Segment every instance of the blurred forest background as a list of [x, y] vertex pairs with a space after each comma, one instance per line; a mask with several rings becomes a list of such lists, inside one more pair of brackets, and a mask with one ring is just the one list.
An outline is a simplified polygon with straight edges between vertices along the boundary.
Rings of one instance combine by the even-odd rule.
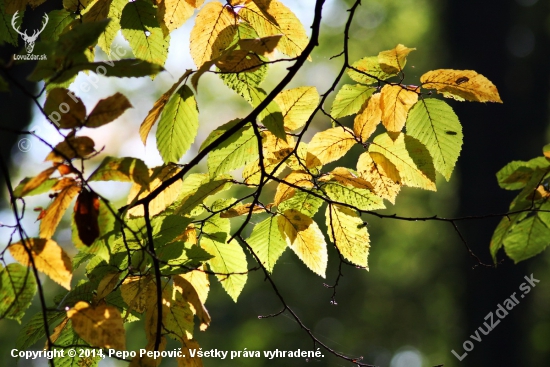
[[[275, 266], [274, 279], [288, 303], [321, 340], [341, 353], [363, 357], [363, 362], [385, 367], [472, 366], [522, 366], [541, 367], [550, 365], [550, 251], [517, 265], [507, 259], [496, 268], [477, 267], [451, 225], [443, 222], [409, 222], [364, 216], [371, 234], [370, 272], [346, 267], [336, 292], [337, 305], [331, 303], [332, 290], [322, 284], [334, 284], [338, 269], [335, 252], [330, 253], [327, 280], [315, 276], [288, 249]], [[498, 87], [504, 105], [450, 102], [462, 122], [465, 139], [457, 169], [448, 184], [440, 175], [436, 194], [406, 188], [398, 197], [396, 205], [385, 212], [414, 217], [431, 216], [453, 217], [505, 212], [514, 194], [499, 189], [494, 174], [510, 160], [526, 160], [540, 155], [542, 146], [549, 142], [550, 58], [550, 2], [539, 0], [364, 0], [353, 23], [350, 42], [350, 61], [376, 54], [400, 43], [418, 49], [408, 57], [405, 83], [417, 84], [422, 73], [437, 68], [472, 69], [486, 76]], [[215, 279], [206, 305], [214, 321], [207, 331], [195, 333], [202, 350], [280, 350], [313, 349], [312, 341], [287, 315], [261, 320], [256, 316], [278, 312], [282, 306], [260, 272], [253, 272], [237, 304], [233, 303]], [[138, 138], [138, 127], [155, 100], [188, 68], [195, 67], [187, 54], [191, 21], [173, 34], [166, 72], [154, 80], [101, 79], [99, 88], [87, 93], [72, 88], [88, 106], [118, 90], [126, 94], [135, 108], [116, 122], [89, 135], [110, 154], [143, 158], [150, 167], [161, 163], [152, 138], [145, 149]], [[326, 0], [320, 45], [312, 54], [314, 62], [307, 64], [290, 87], [313, 84], [322, 93], [329, 87], [341, 65], [340, 58], [329, 59], [342, 51], [343, 29], [352, 0]], [[246, 112], [248, 107], [213, 75], [202, 78], [197, 101], [201, 110], [201, 129], [194, 152], [212, 129]], [[0, 95], [1, 126], [19, 129], [32, 128], [53, 144], [59, 140], [30, 102], [13, 84], [11, 93]], [[484, 317], [519, 288], [524, 276], [532, 273], [541, 283], [488, 335], [460, 362], [450, 352], [463, 353], [462, 343], [485, 321]], [[31, 137], [32, 150], [23, 153], [17, 148], [18, 136], [0, 133], [0, 148], [3, 159], [10, 157], [14, 182], [41, 171], [40, 164], [49, 150]], [[499, 218], [459, 222], [459, 227], [470, 248], [486, 263], [491, 263], [488, 244]], [[205, 367], [306, 365], [303, 359], [242, 358], [234, 360], [204, 359]], [[0, 322], [0, 366], [12, 366], [16, 362], [9, 355], [20, 327], [15, 321], [4, 320]], [[314, 0], [284, 1], [310, 30]], [[61, 1], [50, 1], [25, 15], [23, 28], [38, 25], [43, 13], [61, 7]], [[96, 185], [98, 190], [122, 205], [124, 199], [115, 192], [127, 192], [128, 184]], [[130, 325], [128, 350], [144, 348], [146, 338], [138, 331], [143, 325]], [[23, 81], [33, 67], [29, 63], [13, 70], [28, 91], [38, 91], [40, 87]], [[351, 365], [325, 353], [325, 358], [309, 361], [308, 365], [325, 366]], [[7, 190], [2, 186], [0, 222], [12, 224], [8, 211]], [[58, 242], [74, 255], [69, 229], [59, 235]], [[48, 204], [47, 196], [27, 200], [27, 209]], [[329, 127], [331, 121], [318, 114], [312, 129]], [[50, 297], [63, 291], [54, 282], [44, 280]], [[284, 65], [270, 72], [270, 82], [273, 86], [284, 72]], [[0, 57], [6, 61], [16, 50], [5, 45], [0, 50]], [[37, 228], [33, 212], [29, 210], [24, 223], [30, 228]], [[45, 366], [45, 362], [19, 361], [19, 366]], [[7, 244], [9, 232], [0, 228], [1, 244]], [[115, 361], [103, 360], [101, 367], [125, 365]], [[40, 309], [35, 301], [25, 320]], [[175, 366], [175, 360], [164, 360], [162, 366]]]

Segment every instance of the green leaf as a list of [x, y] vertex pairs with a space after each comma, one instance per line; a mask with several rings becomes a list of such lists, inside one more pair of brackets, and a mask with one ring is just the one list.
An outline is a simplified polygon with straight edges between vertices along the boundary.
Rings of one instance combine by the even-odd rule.
[[180, 196], [181, 200], [177, 200], [181, 204], [177, 207], [176, 212], [177, 215], [195, 214], [192, 210], [204, 202], [206, 198], [231, 187], [231, 178], [228, 176], [221, 176], [215, 179], [210, 180], [207, 175], [200, 175], [190, 175], [183, 183], [184, 190]]
[[200, 241], [200, 246], [215, 257], [208, 261], [211, 271], [217, 273], [216, 276], [229, 296], [236, 302], [247, 280], [247, 265], [246, 256], [240, 245], [234, 240], [226, 244], [230, 229], [230, 224], [229, 219], [221, 218], [217, 215], [206, 222], [202, 229], [203, 231]]
[[387, 73], [383, 71], [381, 67], [377, 56], [373, 56], [369, 57], [366, 57], [359, 60], [352, 64], [352, 67], [365, 73], [369, 74], [370, 76], [363, 74], [352, 69], [348, 69], [347, 72], [351, 79], [357, 82], [364, 84], [370, 84], [377, 83], [378, 79], [385, 80], [393, 76], [397, 75], [397, 73]]
[[[40, 312], [32, 316], [23, 327], [17, 336], [15, 347], [20, 350], [27, 350], [42, 338], [46, 336], [44, 325], [43, 313]], [[47, 317], [50, 330], [56, 326], [66, 315], [64, 311], [58, 312], [47, 312]]]
[[260, 93], [257, 88], [264, 80], [267, 74], [267, 66], [265, 64], [252, 72], [234, 73], [225, 73], [219, 74], [220, 79], [222, 80], [224, 84], [241, 96], [253, 106], [255, 101], [262, 99]]
[[201, 145], [199, 151], [202, 151], [218, 138], [242, 120], [240, 119], [234, 119], [224, 124], [212, 131]]
[[129, 2], [122, 11], [120, 22], [123, 36], [128, 40], [135, 56], [139, 58], [155, 64], [164, 65], [168, 55], [168, 49], [170, 37], [165, 38], [158, 21], [156, 18], [156, 7], [148, 0], [141, 0], [139, 1]]
[[14, 190], [14, 197], [21, 197], [37, 195], [45, 193], [50, 191], [53, 186], [59, 181], [57, 178], [48, 179], [41, 183], [39, 186], [32, 190], [24, 193], [23, 190], [28, 182], [33, 178], [31, 177], [27, 177], [21, 181]]
[[368, 270], [368, 257], [370, 245], [370, 238], [367, 229], [360, 216], [352, 209], [338, 205], [327, 205], [326, 218], [327, 230], [330, 239], [338, 249], [340, 253], [344, 258], [357, 265], [364, 267]]
[[285, 200], [278, 205], [278, 212], [284, 212], [291, 209], [299, 212], [310, 217], [314, 216], [324, 202], [322, 199], [314, 195], [314, 193], [321, 195], [323, 194], [316, 190], [306, 191], [296, 190], [296, 192], [293, 196], [286, 200]]
[[[65, 350], [64, 357], [55, 357], [53, 361], [56, 367], [78, 367], [82, 366], [89, 367], [96, 367], [102, 358], [99, 355], [93, 358], [95, 349], [82, 347], [89, 344], [77, 335], [72, 326], [71, 320], [69, 320], [64, 326], [59, 336], [55, 342], [55, 344], [61, 347]], [[69, 356], [68, 352], [74, 345], [79, 345], [78, 351], [73, 358]], [[85, 357], [87, 350], [88, 354], [90, 357]]]
[[348, 204], [360, 210], [371, 210], [384, 209], [385, 207], [382, 198], [376, 195], [370, 190], [350, 186], [334, 181], [329, 181], [322, 186], [322, 188], [327, 194], [330, 199], [342, 203]]
[[424, 99], [417, 102], [410, 111], [406, 122], [407, 134], [417, 139], [425, 145], [433, 159], [433, 163], [436, 170], [440, 172], [447, 180], [449, 180], [461, 150], [463, 139], [462, 127], [456, 115], [450, 106], [443, 101], [435, 99]]
[[537, 169], [547, 169], [550, 167], [550, 163], [545, 157], [539, 157], [528, 161], [512, 161], [500, 170], [496, 174], [499, 185], [501, 188], [509, 190], [516, 190], [524, 188], [531, 179]]
[[506, 254], [517, 263], [532, 257], [543, 251], [549, 244], [548, 237], [550, 234], [550, 230], [542, 220], [540, 216], [534, 213], [531, 213], [523, 219], [519, 221], [509, 229], [509, 232], [503, 240]]
[[[259, 113], [258, 118], [267, 128], [271, 132], [277, 137], [286, 140], [286, 134], [284, 128], [284, 122], [283, 115], [279, 107], [275, 101], [271, 101], [266, 108], [265, 108]], [[251, 90], [252, 104], [255, 109], [267, 96], [264, 90], [260, 88], [256, 88], [255, 90]]]
[[91, 62], [73, 63], [71, 68], [67, 69], [56, 81], [61, 80], [65, 80], [76, 75], [79, 71], [90, 70], [108, 77], [134, 77], [153, 76], [164, 70], [164, 68], [157, 64], [138, 59], [125, 59], [123, 60], [113, 61]]
[[186, 228], [191, 222], [191, 218], [185, 218], [181, 216], [177, 215], [169, 215], [165, 216], [158, 216], [153, 219], [151, 224], [153, 228], [153, 237], [155, 241], [159, 246], [163, 246], [168, 243], [172, 241], [186, 230]]
[[156, 134], [157, 142], [157, 147], [165, 163], [173, 162], [177, 163], [191, 146], [198, 132], [198, 110], [195, 98], [193, 92], [188, 86], [184, 85], [171, 97], [163, 111], [161, 116]]
[[275, 215], [270, 217], [255, 225], [250, 236], [247, 241], [250, 246], [261, 262], [270, 273], [273, 271], [275, 264], [286, 248], [287, 244], [281, 234], [278, 227], [278, 221]]
[[345, 84], [342, 87], [337, 94], [333, 103], [330, 115], [336, 119], [357, 113], [365, 102], [377, 88], [358, 84], [354, 85]]
[[15, 320], [20, 323], [36, 292], [37, 288], [35, 279], [31, 269], [23, 266], [17, 263], [12, 263], [0, 269], [0, 319], [6, 318]]
[[85, 52], [89, 46], [95, 45], [99, 36], [104, 31], [110, 21], [107, 19], [99, 22], [79, 23], [72, 28], [70, 32], [66, 32], [60, 35], [55, 47], [55, 56], [58, 58], [67, 58], [73, 60], [75, 56], [77, 56]]
[[[19, 36], [12, 26], [11, 24], [13, 15], [7, 14], [6, 11], [4, 0], [0, 0], [0, 45], [2, 45], [6, 42], [14, 46], [18, 45]], [[22, 22], [24, 15], [24, 11], [18, 12], [18, 17], [15, 23], [20, 26]]]
[[186, 243], [179, 241], [175, 241], [159, 248], [157, 251], [157, 255], [159, 259], [167, 263], [167, 264], [160, 268], [163, 275], [180, 274], [187, 272], [189, 268], [194, 268], [198, 267], [203, 263], [213, 258], [207, 251], [196, 245]]
[[208, 156], [208, 168], [211, 177], [215, 177], [241, 167], [257, 159], [258, 155], [258, 143], [251, 124], [247, 124], [228, 139], [221, 143], [219, 147], [210, 152]]
[[435, 178], [435, 171], [431, 157], [426, 147], [416, 139], [402, 133], [397, 134], [393, 140], [388, 133], [377, 135], [369, 147], [369, 152], [374, 152], [379, 153], [389, 160], [397, 169], [402, 180], [401, 184], [406, 186], [422, 188], [428, 190], [436, 191]]
[[[123, 8], [128, 4], [128, 0], [111, 0], [107, 17], [111, 19], [111, 20], [103, 33], [99, 36], [98, 41], [98, 45], [107, 55], [111, 54], [111, 46], [116, 36], [121, 29], [120, 21], [122, 13]], [[120, 46], [117, 46], [118, 51]]]
[[111, 181], [134, 182], [146, 188], [149, 186], [149, 172], [147, 167], [143, 161], [139, 159], [130, 157], [124, 157], [120, 158], [114, 157], [105, 157], [101, 164], [99, 166], [89, 177], [88, 181]]
[[48, 17], [49, 19], [47, 24], [40, 36], [41, 40], [47, 42], [52, 41], [57, 41], [59, 37], [63, 32], [68, 25], [75, 20], [75, 16], [70, 12], [64, 9], [60, 10], [54, 10], [48, 13]]

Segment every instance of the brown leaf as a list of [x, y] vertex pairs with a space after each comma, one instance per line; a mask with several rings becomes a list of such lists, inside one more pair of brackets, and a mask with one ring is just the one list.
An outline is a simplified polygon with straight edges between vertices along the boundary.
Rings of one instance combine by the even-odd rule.
[[245, 50], [236, 50], [226, 53], [216, 62], [216, 66], [223, 72], [231, 72], [235, 73], [242, 72], [254, 72], [260, 66], [264, 63], [259, 56], [252, 52]]
[[89, 115], [86, 121], [85, 126], [89, 128], [94, 128], [99, 127], [117, 119], [121, 115], [129, 108], [133, 107], [125, 96], [119, 92], [107, 98], [100, 100]]
[[33, 190], [39, 186], [50, 177], [52, 173], [56, 170], [56, 167], [50, 167], [29, 180], [23, 187], [20, 194], [17, 196], [21, 197], [25, 196], [25, 195]]
[[[70, 258], [65, 252], [54, 240], [41, 238], [32, 238], [25, 241], [27, 247], [30, 251], [36, 268], [47, 275], [53, 280], [65, 288], [69, 290], [72, 276], [72, 263]], [[26, 249], [21, 241], [8, 246], [10, 253], [14, 259], [24, 266], [32, 266]]]
[[74, 197], [79, 193], [81, 188], [78, 186], [70, 186], [65, 188], [58, 194], [54, 200], [48, 207], [44, 216], [41, 220], [40, 227], [40, 238], [50, 238], [54, 235], [55, 231], [65, 212]]
[[49, 116], [49, 119], [55, 122], [61, 129], [70, 129], [82, 126], [84, 123], [86, 115], [86, 108], [81, 99], [74, 95], [74, 93], [64, 88], [54, 88], [49, 93], [44, 108], [45, 113]]
[[75, 158], [84, 158], [94, 152], [94, 148], [95, 144], [91, 138], [84, 136], [78, 137], [69, 137], [64, 141], [56, 145], [53, 151], [49, 153], [45, 160], [48, 161], [63, 163], [66, 160], [71, 160]]
[[86, 245], [89, 246], [98, 238], [100, 233], [98, 221], [99, 211], [99, 205], [100, 203], [97, 194], [91, 192], [84, 188], [78, 196], [74, 208], [74, 218], [80, 240]]
[[126, 349], [125, 331], [121, 315], [117, 308], [103, 304], [103, 305], [92, 306], [86, 302], [80, 301], [71, 309], [67, 311], [67, 317], [71, 319], [73, 328], [78, 335], [92, 346], [122, 350]]

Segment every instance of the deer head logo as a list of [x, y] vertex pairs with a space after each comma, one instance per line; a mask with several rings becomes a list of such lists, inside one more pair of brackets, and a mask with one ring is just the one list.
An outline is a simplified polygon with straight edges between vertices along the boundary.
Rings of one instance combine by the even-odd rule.
[[22, 32], [18, 29], [21, 27], [16, 27], [15, 21], [16, 21], [18, 15], [18, 11], [16, 11], [12, 18], [11, 24], [14, 30], [21, 36], [25, 43], [25, 47], [28, 54], [32, 53], [35, 43], [39, 35], [43, 31], [47, 24], [49, 19], [47, 15], [48, 14], [44, 14], [44, 18], [43, 22], [42, 29], [38, 30], [34, 30], [31, 36], [27, 35], [26, 30]]

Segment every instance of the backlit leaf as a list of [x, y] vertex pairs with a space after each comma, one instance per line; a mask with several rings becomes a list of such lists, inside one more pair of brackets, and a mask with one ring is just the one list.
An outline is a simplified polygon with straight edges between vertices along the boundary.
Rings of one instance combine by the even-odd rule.
[[275, 101], [279, 106], [283, 115], [285, 129], [289, 131], [294, 131], [304, 126], [319, 103], [319, 95], [315, 87], [298, 87], [281, 92], [276, 96]]
[[462, 101], [464, 100], [482, 102], [497, 102], [502, 103], [497, 89], [492, 82], [482, 75], [472, 70], [462, 70], [440, 69], [427, 72], [421, 77], [422, 87], [428, 89], [435, 89], [445, 97]]
[[[110, 2], [109, 11], [107, 15], [108, 18], [111, 19], [103, 33], [99, 36], [98, 41], [98, 45], [107, 55], [111, 55], [111, 46], [116, 36], [121, 29], [120, 21], [121, 17], [122, 11], [124, 7], [128, 2], [125, 0], [112, 0]], [[120, 50], [117, 46], [117, 51]]]
[[399, 133], [395, 139], [391, 138], [388, 133], [377, 136], [369, 147], [369, 152], [380, 153], [393, 164], [399, 173], [401, 180], [401, 184], [412, 187], [417, 187], [432, 191], [436, 191], [435, 178], [435, 171], [431, 156], [425, 146], [416, 139], [402, 133]]
[[288, 185], [289, 184], [301, 187], [308, 188], [312, 188], [314, 185], [313, 181], [313, 177], [308, 173], [304, 171], [293, 171], [282, 180], [285, 182], [280, 182], [277, 188], [274, 199], [274, 204], [277, 205], [293, 196], [296, 193], [297, 189], [293, 187]]
[[[348, 69], [347, 72], [351, 79], [357, 82], [364, 84], [370, 84], [377, 83], [381, 80], [385, 80], [397, 74], [397, 72], [388, 73], [383, 70], [382, 69], [377, 56], [372, 56], [363, 58], [353, 63], [352, 66], [354, 69]], [[353, 70], [355, 69], [359, 70], [360, 71]]]
[[368, 270], [368, 257], [370, 245], [370, 238], [366, 227], [360, 216], [353, 210], [349, 208], [337, 205], [327, 205], [326, 217], [327, 231], [331, 240], [335, 245], [343, 257], [354, 264], [364, 267]]
[[222, 5], [220, 2], [215, 1], [206, 4], [200, 11], [195, 20], [195, 24], [191, 32], [190, 39], [190, 46], [191, 56], [199, 69], [205, 62], [216, 58], [230, 45], [237, 30], [237, 17], [230, 7]]
[[181, 293], [184, 300], [190, 304], [193, 312], [198, 318], [200, 322], [200, 330], [202, 331], [206, 330], [210, 323], [211, 319], [209, 314], [200, 298], [198, 293], [193, 284], [183, 277], [173, 277], [174, 285], [174, 289]]
[[161, 21], [161, 27], [163, 30], [165, 36], [181, 26], [190, 18], [193, 16], [195, 9], [199, 8], [203, 4], [204, 0], [161, 0], [157, 2], [159, 9], [159, 17]]
[[198, 180], [191, 180], [191, 176], [185, 179], [183, 184], [184, 188], [180, 196], [181, 200], [181, 205], [177, 208], [176, 213], [180, 215], [192, 214], [193, 209], [202, 204], [207, 197], [214, 195], [219, 192], [228, 189], [231, 185], [231, 180], [230, 176], [220, 176], [214, 179], [209, 179], [207, 174]]
[[325, 276], [328, 258], [326, 244], [323, 234], [316, 223], [309, 217], [296, 210], [291, 209], [286, 211], [282, 214], [277, 216], [278, 226], [279, 230], [287, 244], [312, 271], [324, 278]]
[[30, 178], [24, 182], [23, 181], [18, 185], [14, 191], [15, 197], [23, 197], [29, 194], [42, 185], [55, 171], [57, 167], [50, 167], [38, 174], [37, 176]]
[[144, 162], [140, 159], [129, 157], [118, 158], [114, 157], [105, 157], [101, 164], [99, 166], [91, 175], [88, 181], [111, 181], [134, 182], [144, 187], [148, 187], [149, 183], [149, 172]]
[[[5, 268], [0, 265], [0, 319], [6, 318], [15, 320], [20, 323], [36, 292], [37, 288], [35, 279], [31, 269], [16, 263], [10, 263]], [[41, 325], [43, 328], [43, 321]]]
[[140, 126], [139, 133], [142, 141], [145, 146], [146, 144], [147, 137], [151, 129], [158, 119], [166, 106], [170, 98], [178, 87], [183, 81], [190, 74], [191, 70], [187, 70], [180, 78], [180, 79], [173, 84], [170, 89], [166, 92], [156, 101], [146, 117]]
[[209, 153], [207, 162], [210, 175], [213, 177], [223, 174], [250, 163], [258, 157], [258, 142], [251, 125], [248, 124], [234, 134]]
[[394, 164], [383, 155], [379, 153], [371, 152], [365, 152], [359, 156], [359, 159], [357, 163], [357, 168], [359, 175], [372, 184], [374, 193], [379, 196], [390, 201], [391, 203], [395, 204], [395, 199], [400, 190], [401, 186], [400, 184], [401, 180], [399, 173]]
[[244, 72], [253, 72], [259, 68], [264, 62], [258, 55], [252, 52], [245, 50], [233, 50], [233, 51], [224, 53], [220, 58], [218, 58], [215, 64], [222, 72], [231, 72], [235, 73]]
[[203, 226], [203, 234], [200, 240], [200, 246], [215, 257], [208, 261], [210, 269], [217, 274], [216, 276], [229, 296], [236, 302], [247, 280], [247, 265], [246, 256], [240, 245], [234, 240], [227, 243], [228, 234], [230, 229], [229, 219], [220, 218], [214, 217]]
[[200, 299], [203, 304], [206, 302], [210, 288], [210, 284], [208, 274], [204, 272], [205, 264], [195, 270], [190, 271], [184, 274], [179, 275], [174, 277], [182, 277], [191, 283], [197, 292]]
[[354, 132], [361, 142], [365, 143], [375, 131], [382, 118], [382, 112], [380, 104], [381, 93], [377, 93], [372, 95], [363, 105], [360, 111], [356, 116], [354, 122]]
[[382, 88], [380, 100], [380, 107], [382, 111], [382, 122], [388, 131], [393, 132], [400, 132], [403, 128], [407, 119], [407, 115], [410, 109], [418, 100], [418, 94], [413, 91], [404, 88], [398, 85], [386, 85]]
[[250, 51], [258, 55], [264, 56], [273, 53], [279, 42], [282, 36], [283, 35], [274, 35], [260, 38], [243, 39], [242, 36], [238, 43], [240, 49], [243, 50]]
[[51, 238], [54, 234], [61, 219], [62, 219], [63, 215], [75, 196], [81, 191], [80, 187], [76, 186], [70, 186], [65, 188], [60, 192], [57, 195], [53, 201], [48, 207], [45, 212], [45, 214], [42, 218], [40, 224], [40, 238]]
[[125, 350], [126, 343], [125, 338], [125, 331], [121, 315], [116, 307], [105, 305], [101, 305], [93, 306], [86, 302], [80, 301], [74, 307], [67, 311], [67, 317], [71, 319], [73, 328], [80, 337], [93, 346], [104, 348], [111, 348], [121, 350]]
[[354, 137], [353, 132], [346, 128], [340, 127], [335, 127], [316, 133], [308, 145], [308, 155], [306, 159], [306, 166], [314, 166], [317, 161], [323, 165], [337, 160], [344, 156], [357, 142]]
[[550, 234], [550, 230], [538, 214], [534, 213], [532, 215], [528, 215], [523, 219], [519, 221], [510, 227], [509, 231], [503, 241], [506, 254], [517, 263], [532, 257], [540, 253], [549, 245], [548, 236]]
[[[54, 241], [50, 239], [38, 238], [32, 238], [25, 241], [27, 247], [30, 251], [37, 269], [47, 275], [53, 280], [65, 288], [70, 290], [70, 286], [72, 275], [72, 264], [70, 258], [62, 248]], [[24, 266], [32, 266], [26, 249], [21, 241], [8, 246], [11, 256]]]
[[461, 150], [463, 137], [462, 128], [457, 116], [449, 105], [442, 101], [434, 99], [422, 99], [411, 109], [407, 123], [407, 134], [417, 139], [424, 144], [432, 156], [435, 169], [442, 174], [448, 180], [449, 180]]
[[307, 45], [309, 41], [303, 26], [295, 14], [278, 0], [255, 0], [253, 1], [247, 1], [244, 8], [239, 11], [239, 16], [248, 22], [256, 31], [260, 37], [283, 35], [276, 47], [279, 51], [288, 56], [293, 57], [300, 55]]
[[168, 55], [168, 49], [170, 38], [169, 36], [164, 37], [162, 30], [156, 17], [156, 8], [150, 0], [141, 0], [139, 1], [129, 2], [122, 11], [120, 19], [120, 23], [123, 35], [129, 43], [135, 56], [140, 59], [159, 65], [164, 65]]
[[247, 241], [256, 255], [257, 255], [261, 262], [269, 272], [272, 272], [275, 264], [286, 248], [287, 244], [283, 238], [279, 230], [277, 216], [271, 216], [256, 225], [255, 225], [251, 234]]
[[198, 110], [194, 94], [188, 86], [184, 85], [172, 96], [162, 113], [156, 135], [157, 139], [157, 147], [165, 163], [173, 162], [177, 163], [191, 146], [198, 132]]
[[406, 64], [406, 59], [409, 53], [417, 49], [413, 48], [408, 48], [401, 44], [398, 44], [394, 49], [380, 52], [378, 56], [378, 60], [380, 64], [381, 69], [385, 72], [389, 74], [393, 74], [402, 71]]
[[351, 186], [335, 181], [330, 181], [323, 184], [322, 188], [327, 194], [331, 200], [350, 205], [358, 209], [367, 211], [371, 210], [384, 209], [385, 206], [381, 197], [377, 196], [374, 192], [369, 189]]
[[100, 100], [94, 108], [88, 117], [85, 124], [86, 127], [93, 128], [99, 127], [117, 119], [121, 115], [129, 108], [133, 107], [125, 96], [119, 92], [109, 97], [101, 100]]
[[373, 93], [376, 89], [375, 87], [371, 87], [359, 84], [353, 85], [345, 84], [338, 92], [333, 103], [332, 108], [330, 113], [332, 117], [336, 119], [350, 115], [355, 114], [360, 111], [361, 108], [365, 102]]

